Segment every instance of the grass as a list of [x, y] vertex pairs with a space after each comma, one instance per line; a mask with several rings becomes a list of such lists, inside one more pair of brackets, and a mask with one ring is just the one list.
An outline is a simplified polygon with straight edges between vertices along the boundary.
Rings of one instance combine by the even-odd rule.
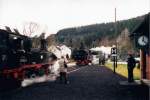
[[[117, 68], [116, 69], [116, 73], [117, 73], [127, 78], [128, 78], [127, 64], [118, 64]], [[135, 67], [133, 72], [134, 76], [135, 81], [136, 80], [139, 80], [140, 78], [140, 69], [136, 67]], [[110, 62], [106, 63], [106, 67], [112, 70], [113, 72], [113, 63], [108, 63]]]

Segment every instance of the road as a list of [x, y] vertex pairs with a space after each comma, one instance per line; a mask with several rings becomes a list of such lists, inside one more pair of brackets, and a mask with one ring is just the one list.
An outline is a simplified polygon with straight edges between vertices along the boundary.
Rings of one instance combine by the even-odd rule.
[[0, 100], [148, 100], [148, 88], [145, 86], [123, 86], [119, 85], [119, 81], [123, 81], [127, 80], [127, 79], [123, 77], [116, 74], [113, 74], [113, 72], [105, 67], [101, 66], [97, 66], [91, 65], [93, 66], [88, 66], [82, 67], [79, 69], [70, 73], [69, 72], [68, 78], [70, 82], [71, 83], [66, 85], [64, 84], [60, 84], [56, 81], [57, 82], [46, 82], [32, 85], [24, 88], [18, 89], [17, 90], [2, 94], [1, 93]]

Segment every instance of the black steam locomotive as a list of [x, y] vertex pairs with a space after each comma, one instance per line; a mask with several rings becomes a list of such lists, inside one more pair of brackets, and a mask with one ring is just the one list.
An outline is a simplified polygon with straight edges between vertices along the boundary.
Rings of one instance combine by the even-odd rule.
[[88, 51], [87, 51], [83, 49], [78, 49], [80, 50], [76, 50], [74, 51], [72, 57], [73, 55], [74, 60], [75, 60], [77, 65], [81, 66], [84, 65], [82, 66], [87, 65], [90, 63], [91, 63], [90, 55], [89, 55]]
[[0, 82], [1, 86], [5, 85], [5, 87], [11, 87], [11, 85], [15, 85], [19, 86], [21, 85], [21, 81], [25, 79], [25, 78], [29, 78], [35, 76], [40, 76], [41, 74], [42, 73], [47, 75], [49, 72], [49, 68], [48, 70], [49, 64], [49, 62], [48, 61], [50, 57], [54, 56], [53, 54], [47, 51], [46, 39], [41, 39], [41, 44], [40, 48], [32, 48], [32, 38], [13, 32], [8, 31], [0, 29]]

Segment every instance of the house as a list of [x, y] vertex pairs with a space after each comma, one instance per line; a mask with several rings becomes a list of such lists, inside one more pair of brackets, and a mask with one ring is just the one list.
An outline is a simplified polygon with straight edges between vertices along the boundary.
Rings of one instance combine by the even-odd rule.
[[52, 45], [52, 46], [49, 47], [48, 50], [49, 51], [53, 53], [59, 58], [61, 58], [61, 56], [67, 57], [65, 56], [68, 55], [70, 59], [71, 55], [71, 49], [65, 45], [57, 46]]

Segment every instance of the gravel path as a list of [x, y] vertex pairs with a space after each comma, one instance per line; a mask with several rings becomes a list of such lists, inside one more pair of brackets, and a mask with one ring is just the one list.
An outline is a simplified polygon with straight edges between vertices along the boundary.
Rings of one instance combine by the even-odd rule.
[[119, 81], [123, 81], [128, 79], [115, 74], [114, 75], [112, 71], [104, 67], [98, 66], [86, 66], [84, 67], [83, 67], [79, 70], [70, 73], [68, 79], [70, 80], [70, 84], [66, 85], [64, 84], [60, 84], [57, 82], [48, 82], [37, 84], [32, 85], [21, 89], [4, 94], [0, 96], [0, 100], [148, 100], [148, 88], [145, 86], [121, 86], [119, 85]]

